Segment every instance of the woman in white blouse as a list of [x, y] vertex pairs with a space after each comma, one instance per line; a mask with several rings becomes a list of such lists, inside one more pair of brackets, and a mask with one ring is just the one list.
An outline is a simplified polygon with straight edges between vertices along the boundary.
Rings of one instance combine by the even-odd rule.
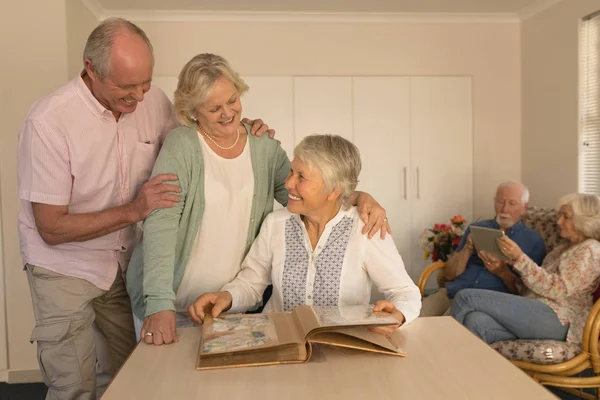
[[273, 295], [263, 311], [292, 311], [297, 305], [333, 306], [369, 304], [373, 282], [386, 298], [375, 305], [374, 310], [390, 312], [401, 324], [410, 322], [419, 315], [421, 300], [419, 290], [406, 272], [403, 262], [391, 237], [369, 239], [360, 233], [364, 225], [355, 207], [348, 207], [348, 198], [357, 185], [361, 164], [359, 152], [355, 145], [342, 137], [331, 135], [314, 135], [304, 138], [295, 150], [290, 172], [285, 184], [289, 193], [287, 208], [272, 213], [265, 219], [259, 234], [242, 264], [242, 268], [233, 281], [227, 284], [218, 292], [202, 294], [188, 309], [191, 319], [197, 322], [203, 321], [205, 308], [212, 303], [212, 315], [217, 316], [223, 311], [244, 312], [258, 302], [267, 286], [273, 283]]

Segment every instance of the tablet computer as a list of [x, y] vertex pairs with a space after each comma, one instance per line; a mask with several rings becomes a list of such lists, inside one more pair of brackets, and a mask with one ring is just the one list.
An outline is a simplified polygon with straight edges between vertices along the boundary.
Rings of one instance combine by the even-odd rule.
[[472, 240], [477, 251], [485, 251], [502, 261], [508, 261], [509, 259], [501, 252], [497, 242], [497, 238], [504, 236], [504, 232], [498, 229], [489, 228], [471, 225], [470, 228]]

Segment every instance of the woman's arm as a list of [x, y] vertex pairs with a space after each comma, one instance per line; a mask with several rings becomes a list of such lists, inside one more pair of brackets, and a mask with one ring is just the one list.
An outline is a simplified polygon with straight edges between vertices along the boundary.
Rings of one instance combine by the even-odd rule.
[[574, 252], [568, 257], [556, 257], [548, 256], [547, 261], [558, 263], [558, 273], [552, 273], [534, 263], [527, 255], [523, 254], [514, 264], [514, 268], [520, 273], [523, 284], [528, 288], [539, 295], [553, 300], [562, 300], [574, 294], [596, 286], [600, 274], [600, 270], [597, 266], [600, 259], [600, 244], [594, 241], [587, 241], [578, 245]]
[[269, 214], [263, 223], [259, 234], [253, 243], [241, 266], [241, 269], [234, 280], [224, 286], [221, 290], [231, 293], [232, 299], [231, 307], [228, 311], [232, 313], [238, 313], [245, 312], [261, 300], [263, 293], [267, 286], [271, 284], [271, 278], [272, 260], [273, 256], [270, 244], [271, 238], [271, 226], [273, 223], [273, 214]]
[[364, 263], [368, 274], [379, 290], [383, 292], [386, 299], [391, 300], [395, 307], [404, 315], [406, 324], [418, 317], [421, 307], [421, 298], [419, 290], [407, 273], [404, 264], [390, 235], [384, 239], [376, 238], [367, 241], [366, 245]]
[[181, 189], [180, 200], [173, 208], [157, 210], [147, 217], [143, 225], [143, 265], [144, 271], [143, 292], [146, 304], [146, 316], [165, 310], [175, 310], [174, 304], [175, 298], [173, 287], [176, 242], [181, 214], [187, 197], [189, 185], [190, 164], [186, 155], [186, 148], [190, 147], [186, 142], [186, 137], [177, 131], [173, 131], [167, 138], [159, 154], [153, 170], [152, 176], [164, 173], [170, 173], [178, 176], [178, 183]]
[[280, 204], [285, 207], [288, 201], [288, 192], [285, 186], [285, 182], [288, 175], [290, 171], [290, 162], [285, 151], [278, 143], [276, 151], [275, 169], [274, 184], [274, 197], [276, 201]]

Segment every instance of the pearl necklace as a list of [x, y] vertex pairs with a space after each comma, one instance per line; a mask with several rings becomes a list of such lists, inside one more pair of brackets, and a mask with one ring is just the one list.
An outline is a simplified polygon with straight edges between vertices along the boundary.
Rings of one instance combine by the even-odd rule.
[[203, 134], [216, 146], [220, 149], [223, 150], [230, 150], [236, 146], [240, 138], [240, 134], [239, 127], [238, 125], [237, 132], [237, 136], [235, 141], [231, 146], [227, 147], [222, 146], [218, 143], [216, 142], [214, 138], [211, 137], [208, 133], [204, 131], [202, 127], [198, 124], [198, 127]]

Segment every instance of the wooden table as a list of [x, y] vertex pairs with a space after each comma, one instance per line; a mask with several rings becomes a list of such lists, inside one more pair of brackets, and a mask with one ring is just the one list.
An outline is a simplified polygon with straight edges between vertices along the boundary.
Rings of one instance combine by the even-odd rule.
[[480, 400], [555, 399], [557, 398], [474, 336], [450, 317], [421, 318], [402, 328], [403, 338], [401, 346], [409, 355], [404, 358], [324, 346], [317, 348], [310, 363], [201, 371], [194, 370], [200, 335], [200, 328], [186, 328], [178, 330], [180, 340], [177, 344], [157, 347], [139, 344], [104, 394], [102, 400], [125, 399], [164, 400], [193, 399], [255, 399], [259, 400], [284, 399], [388, 399], [392, 400], [407, 399], [475, 399]]

